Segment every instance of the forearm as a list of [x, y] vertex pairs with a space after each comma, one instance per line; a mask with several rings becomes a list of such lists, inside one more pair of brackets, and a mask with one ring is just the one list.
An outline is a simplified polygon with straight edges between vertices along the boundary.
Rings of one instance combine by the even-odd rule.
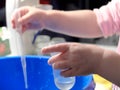
[[86, 38], [90, 38], [101, 37], [102, 35], [102, 33], [97, 23], [97, 21], [95, 13], [93, 11], [87, 10], [71, 11], [58, 11], [54, 10], [54, 11], [51, 12], [51, 11], [46, 14], [48, 14], [48, 18], [45, 18], [48, 20], [44, 20], [47, 22], [45, 22], [46, 24], [46, 28], [56, 32], [60, 32], [61, 33], [70, 35], [80, 37]]
[[119, 86], [120, 86], [120, 78], [119, 80], [120, 76], [120, 69], [119, 71], [120, 67], [120, 55], [113, 51], [108, 50], [110, 51], [106, 50], [105, 51], [103, 55], [103, 57], [101, 61], [100, 66], [97, 70], [99, 71], [95, 72], [100, 75], [114, 83]]

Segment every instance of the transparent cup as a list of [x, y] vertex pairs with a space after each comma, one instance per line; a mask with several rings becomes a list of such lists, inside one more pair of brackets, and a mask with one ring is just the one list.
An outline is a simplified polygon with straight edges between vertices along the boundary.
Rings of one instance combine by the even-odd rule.
[[61, 90], [69, 90], [74, 86], [76, 78], [75, 80], [75, 77], [67, 77], [61, 76], [60, 72], [62, 71], [60, 70], [53, 69], [54, 81], [57, 88]]
[[[65, 77], [61, 76], [60, 72], [62, 71], [60, 70], [58, 70], [53, 68], [54, 81], [57, 88], [61, 90], [69, 90], [74, 86], [76, 78], [75, 80], [75, 77]], [[64, 38], [60, 37], [56, 37], [52, 38], [52, 39], [50, 43], [50, 45], [58, 44], [61, 43], [65, 43], [66, 41]], [[51, 53], [51, 56], [58, 54], [60, 52], [53, 52], [55, 53]]]

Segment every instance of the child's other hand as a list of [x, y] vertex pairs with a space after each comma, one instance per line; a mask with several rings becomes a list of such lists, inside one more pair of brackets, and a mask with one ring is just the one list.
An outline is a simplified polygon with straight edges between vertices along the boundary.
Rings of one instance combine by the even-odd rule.
[[49, 59], [48, 63], [53, 65], [53, 68], [58, 69], [62, 69], [66, 71], [62, 71], [61, 74], [66, 77], [70, 76], [74, 76], [85, 75], [94, 73], [99, 66], [103, 53], [104, 50], [94, 45], [83, 44], [77, 43], [61, 43], [63, 44], [58, 44], [51, 46], [46, 47], [42, 49], [42, 52], [43, 54], [56, 52], [60, 52], [60, 53], [53, 56]]

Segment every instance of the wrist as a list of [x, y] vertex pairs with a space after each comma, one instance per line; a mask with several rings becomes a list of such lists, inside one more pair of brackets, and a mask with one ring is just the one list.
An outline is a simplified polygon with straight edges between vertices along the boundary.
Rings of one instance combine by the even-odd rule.
[[94, 47], [94, 44], [92, 49], [94, 50], [91, 52], [93, 55], [93, 57], [91, 57], [93, 60], [92, 67], [92, 71], [94, 74], [98, 74], [101, 68], [101, 66], [103, 62], [102, 63], [104, 55], [105, 51], [106, 50], [102, 48], [95, 45]]
[[105, 62], [105, 58], [106, 50], [104, 49], [102, 49], [99, 56], [97, 56], [99, 57], [95, 59], [97, 59], [97, 63], [94, 71], [95, 74], [100, 74], [100, 73], [102, 70], [103, 68], [104, 70], [103, 63], [105, 63], [104, 60]]
[[[94, 45], [88, 44], [86, 45], [87, 53], [87, 58], [89, 62], [88, 62], [90, 66], [89, 67], [90, 73], [98, 74], [99, 70], [100, 67], [101, 69], [102, 59], [103, 59], [103, 55], [105, 51], [103, 48], [99, 48], [101, 47]], [[85, 46], [85, 45], [84, 44], [84, 46]], [[89, 61], [89, 59], [90, 59], [90, 60]]]

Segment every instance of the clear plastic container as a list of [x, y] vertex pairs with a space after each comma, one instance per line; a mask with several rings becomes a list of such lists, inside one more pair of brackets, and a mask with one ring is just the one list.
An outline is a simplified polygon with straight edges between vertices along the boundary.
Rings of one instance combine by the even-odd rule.
[[76, 82], [75, 77], [64, 77], [60, 75], [61, 70], [57, 70], [53, 69], [54, 81], [57, 88], [61, 90], [70, 90], [75, 84], [75, 80]]
[[[64, 77], [60, 75], [61, 70], [57, 70], [53, 69], [54, 81], [57, 88], [61, 90], [69, 90], [74, 86], [75, 82], [75, 77]], [[60, 37], [56, 37], [52, 38], [52, 39], [50, 43], [50, 45], [58, 44], [61, 43], [65, 43], [66, 41], [64, 38]], [[51, 56], [55, 55], [60, 52], [54, 52], [50, 54], [52, 55]]]

